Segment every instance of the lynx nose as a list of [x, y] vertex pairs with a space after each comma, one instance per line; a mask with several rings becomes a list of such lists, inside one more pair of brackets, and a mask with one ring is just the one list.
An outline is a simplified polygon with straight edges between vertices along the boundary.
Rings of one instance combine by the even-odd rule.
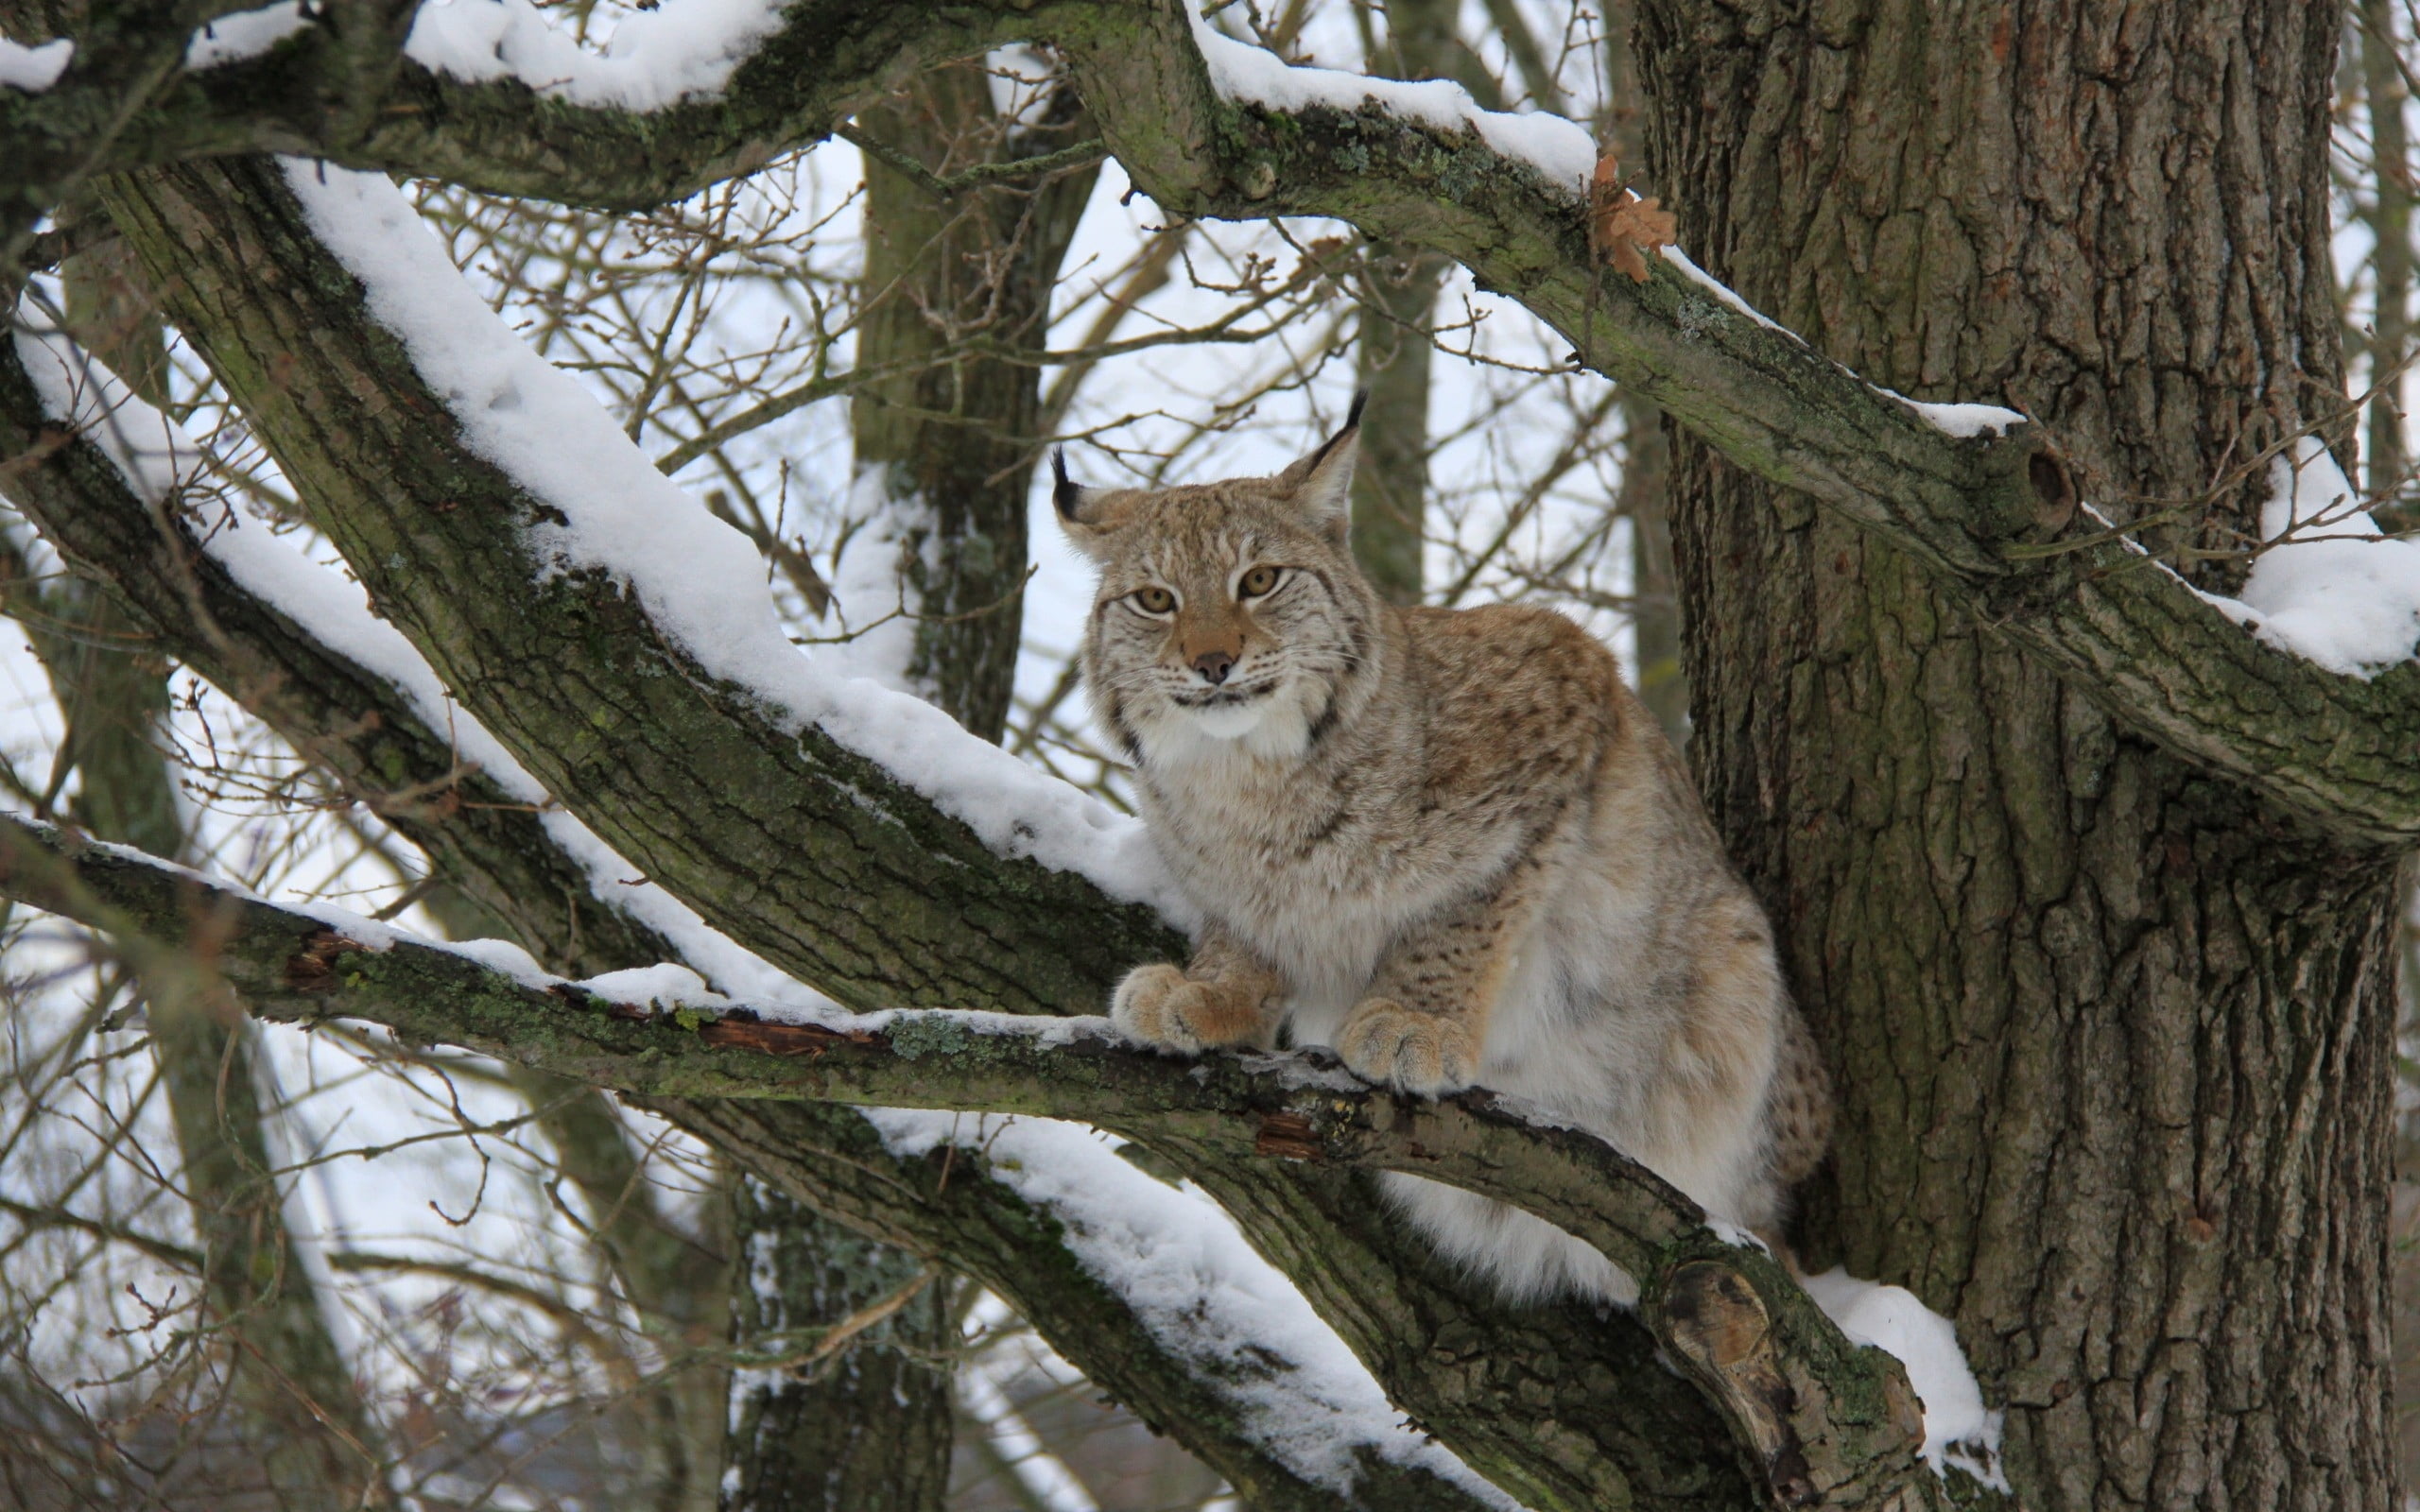
[[1215, 686], [1224, 682], [1235, 663], [1236, 658], [1223, 650], [1211, 650], [1193, 657], [1191, 664], [1209, 683]]

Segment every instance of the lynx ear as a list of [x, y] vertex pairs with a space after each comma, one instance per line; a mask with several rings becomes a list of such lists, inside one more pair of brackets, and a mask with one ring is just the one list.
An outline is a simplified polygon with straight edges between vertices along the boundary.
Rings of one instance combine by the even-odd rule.
[[1343, 426], [1315, 450], [1288, 467], [1274, 481], [1288, 493], [1307, 521], [1341, 544], [1348, 534], [1350, 488], [1357, 457], [1360, 419], [1369, 395], [1366, 388], [1356, 393]]
[[1066, 469], [1063, 447], [1052, 452], [1053, 502], [1063, 531], [1070, 542], [1089, 556], [1098, 557], [1105, 545], [1106, 523], [1099, 519], [1098, 506], [1109, 490], [1087, 488], [1071, 480]]

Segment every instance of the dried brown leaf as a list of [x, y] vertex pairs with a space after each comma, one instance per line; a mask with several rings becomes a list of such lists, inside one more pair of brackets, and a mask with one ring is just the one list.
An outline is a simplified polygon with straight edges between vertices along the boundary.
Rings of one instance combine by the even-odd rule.
[[1645, 282], [1650, 275], [1645, 254], [1674, 241], [1676, 219], [1653, 198], [1640, 198], [1619, 182], [1616, 160], [1608, 153], [1599, 160], [1590, 183], [1588, 223], [1592, 250], [1635, 282]]

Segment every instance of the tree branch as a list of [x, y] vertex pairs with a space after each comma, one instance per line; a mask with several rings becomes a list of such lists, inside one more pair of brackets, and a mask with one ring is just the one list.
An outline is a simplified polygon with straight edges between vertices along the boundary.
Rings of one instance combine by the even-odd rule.
[[[1013, 6], [867, 5], [851, 0], [793, 0], [715, 97], [687, 97], [651, 112], [582, 105], [516, 78], [470, 82], [437, 72], [401, 54], [415, 6], [328, 7], [324, 15], [263, 53], [196, 72], [163, 68], [127, 109], [75, 72], [45, 93], [0, 89], [0, 141], [57, 144], [55, 155], [79, 178], [206, 156], [265, 151], [308, 154], [357, 166], [418, 164], [408, 171], [483, 190], [609, 210], [641, 210], [672, 202], [822, 139], [834, 125], [922, 67], [1011, 41], [1019, 28]], [[37, 213], [61, 202], [70, 180], [46, 154], [0, 160], [0, 210], [15, 198]], [[219, 0], [162, 12], [149, 36], [164, 62], [181, 62], [189, 34], [215, 15], [244, 9], [249, 0]], [[53, 34], [37, 0], [0, 0], [0, 30], [27, 43]]]
[[[12, 339], [0, 343], [0, 489], [63, 555], [111, 589], [164, 651], [258, 716], [426, 854], [434, 869], [527, 941], [566, 942], [617, 966], [668, 958], [676, 952], [664, 936], [593, 897], [586, 868], [560, 851], [525, 799], [460, 759], [456, 733], [429, 726], [389, 679], [324, 644], [316, 630], [240, 585], [226, 566], [206, 550], [182, 501], [142, 499], [94, 437], [75, 435], [44, 409]], [[159, 422], [127, 412], [100, 421], [134, 432]], [[220, 522], [218, 529], [261, 529], [254, 523]]]
[[[385, 1024], [408, 1042], [447, 1042], [649, 1097], [839, 1101], [873, 1106], [976, 1109], [1081, 1120], [1145, 1142], [1205, 1185], [1240, 1194], [1234, 1172], [1274, 1160], [1415, 1174], [1520, 1205], [1589, 1240], [1642, 1283], [1641, 1320], [1726, 1418], [1776, 1504], [1946, 1505], [1946, 1493], [1916, 1456], [1922, 1419], [1902, 1370], [1884, 1353], [1852, 1348], [1772, 1259], [1709, 1228], [1693, 1202], [1592, 1135], [1527, 1123], [1519, 1108], [1482, 1091], [1434, 1103], [1398, 1097], [1306, 1057], [1219, 1054], [1186, 1066], [1117, 1040], [1106, 1023], [924, 1009], [778, 1022], [739, 1010], [670, 1016], [601, 999], [571, 984], [517, 980], [456, 954], [399, 938], [357, 938], [317, 918], [247, 898], [129, 851], [85, 844], [43, 825], [1, 820], [0, 892], [103, 930], [180, 943], [203, 919], [216, 969], [260, 1016], [305, 1024], [336, 1014]], [[1568, 1473], [1550, 1441], [1514, 1461], [1519, 1489], [1556, 1488]], [[1452, 1443], [1456, 1424], [1430, 1423]]]

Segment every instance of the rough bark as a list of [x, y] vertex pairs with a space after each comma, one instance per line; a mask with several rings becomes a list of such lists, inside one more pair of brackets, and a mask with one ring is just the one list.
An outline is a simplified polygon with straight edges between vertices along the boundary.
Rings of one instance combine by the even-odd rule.
[[[2058, 680], [2056, 663], [1986, 632], [1914, 560], [1684, 441], [1673, 500], [1698, 715], [1696, 768], [1728, 843], [1782, 924], [1790, 971], [1844, 1095], [1833, 1165], [1807, 1197], [1807, 1256], [1905, 1284], [1951, 1316], [2006, 1427], [2007, 1474], [2037, 1511], [2129, 1506], [2377, 1507], [2393, 1503], [2384, 1241], [2393, 1009], [2388, 932], [2394, 854], [2306, 831], [2133, 734]], [[2336, 8], [2267, 0], [2164, 10], [2079, 2], [2013, 13], [1880, 2], [1803, 9], [1646, 0], [1641, 56], [1656, 111], [1649, 173], [1679, 201], [1684, 239], [1744, 294], [1865, 376], [1920, 397], [2011, 403], [2055, 433], [2103, 507], [2136, 512], [2204, 494], [2215, 475], [2291, 430], [2342, 382], [2327, 249], [2325, 162]], [[2208, 544], [2256, 524], [2261, 477], [2214, 497], [2172, 535]]]
[[1392, 243], [1373, 243], [1363, 250], [1357, 368], [1359, 386], [1370, 395], [1362, 424], [1361, 458], [1355, 472], [1351, 493], [1351, 538], [1355, 558], [1385, 599], [1397, 604], [1417, 604], [1422, 594], [1425, 513], [1428, 484], [1428, 428], [1433, 309], [1448, 260]]
[[1668, 505], [1670, 442], [1662, 415], [1651, 404], [1625, 396], [1620, 405], [1624, 433], [1622, 472], [1615, 506], [1628, 523], [1632, 576], [1630, 621], [1633, 628], [1637, 693], [1675, 747], [1685, 751], [1690, 730], [1689, 684], [1682, 658], [1682, 618]]
[[[948, 1349], [957, 1332], [931, 1263], [913, 1252], [854, 1231], [759, 1178], [744, 1177], [732, 1185], [732, 1226], [750, 1239], [733, 1289], [735, 1342], [745, 1351], [733, 1394], [728, 1508], [762, 1512], [921, 1512], [946, 1504], [952, 1435]], [[790, 1363], [817, 1334], [897, 1304], [830, 1355]]]

